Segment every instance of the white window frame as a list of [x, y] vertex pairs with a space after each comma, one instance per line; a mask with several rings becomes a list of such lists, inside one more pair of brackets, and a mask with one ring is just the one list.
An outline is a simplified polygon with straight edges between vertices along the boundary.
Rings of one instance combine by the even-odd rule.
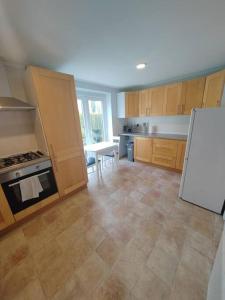
[[86, 136], [86, 141], [87, 145], [92, 143], [91, 132], [91, 128], [89, 115], [89, 111], [88, 100], [100, 101], [102, 102], [103, 114], [103, 140], [106, 141], [108, 140], [108, 122], [107, 117], [108, 119], [107, 106], [107, 99], [106, 94], [79, 90], [77, 92], [77, 99], [81, 99], [82, 103], [84, 118], [84, 123], [87, 129]]

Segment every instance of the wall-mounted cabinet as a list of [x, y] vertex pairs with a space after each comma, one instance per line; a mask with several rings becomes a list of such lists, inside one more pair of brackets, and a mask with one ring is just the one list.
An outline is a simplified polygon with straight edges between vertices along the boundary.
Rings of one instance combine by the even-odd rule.
[[118, 95], [118, 117], [121, 118], [138, 117], [149, 116], [190, 115], [193, 108], [197, 108], [216, 107], [220, 106], [224, 88], [225, 80], [225, 70], [203, 77], [201, 77], [190, 80], [175, 83], [167, 85], [154, 87], [147, 89], [136, 91], [120, 93]]
[[182, 114], [182, 83], [174, 83], [176, 84], [171, 84], [166, 86], [165, 89], [165, 96], [163, 106], [163, 115], [175, 115]]
[[206, 78], [204, 77], [186, 81], [182, 83], [182, 113], [185, 115], [190, 115], [193, 108], [201, 108], [202, 106]]
[[203, 107], [208, 108], [213, 107], [217, 107], [221, 105], [221, 101], [223, 93], [225, 81], [225, 70], [207, 76], [206, 81], [204, 92], [203, 103]]
[[139, 116], [150, 116], [151, 107], [150, 94], [150, 89], [144, 89], [146, 90], [141, 90], [139, 93]]
[[151, 106], [150, 113], [151, 116], [156, 116], [163, 115], [163, 110], [165, 94], [165, 88], [164, 86], [160, 86], [160, 87], [151, 88], [150, 91], [149, 95], [150, 99]]
[[118, 94], [117, 97], [117, 107], [118, 117], [121, 118], [138, 117], [139, 115], [139, 91], [136, 91], [132, 92], [123, 92]]

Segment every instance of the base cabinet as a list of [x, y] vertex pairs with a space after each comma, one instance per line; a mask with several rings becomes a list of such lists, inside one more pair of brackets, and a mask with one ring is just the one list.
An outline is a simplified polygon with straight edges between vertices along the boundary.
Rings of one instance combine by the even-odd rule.
[[163, 139], [155, 138], [136, 137], [134, 141], [134, 158], [139, 161], [151, 163], [161, 166], [174, 169], [181, 171], [183, 167], [184, 158], [186, 146], [186, 141], [174, 140]]
[[148, 138], [137, 137], [136, 139], [135, 137], [134, 148], [134, 157], [137, 161], [138, 160], [146, 162], [151, 162], [152, 160], [152, 140]]
[[2, 188], [0, 184], [0, 231], [6, 228], [10, 225], [16, 222], [13, 215], [11, 211], [8, 203]]

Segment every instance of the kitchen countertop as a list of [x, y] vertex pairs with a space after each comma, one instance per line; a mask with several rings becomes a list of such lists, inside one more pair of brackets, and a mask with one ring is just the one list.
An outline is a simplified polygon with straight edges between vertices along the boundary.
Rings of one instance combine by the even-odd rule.
[[157, 133], [137, 133], [139, 132], [132, 133], [128, 132], [124, 132], [119, 135], [121, 136], [127, 136], [134, 137], [138, 136], [142, 137], [155, 138], [169, 139], [176, 140], [182, 140], [186, 141], [187, 139], [187, 135], [175, 134]]

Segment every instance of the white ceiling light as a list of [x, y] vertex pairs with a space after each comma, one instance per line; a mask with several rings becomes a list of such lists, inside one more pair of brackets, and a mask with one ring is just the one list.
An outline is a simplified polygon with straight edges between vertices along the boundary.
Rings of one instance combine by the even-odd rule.
[[145, 69], [147, 65], [146, 63], [139, 63], [141, 64], [137, 64], [136, 67], [137, 69], [142, 70], [140, 69]]

